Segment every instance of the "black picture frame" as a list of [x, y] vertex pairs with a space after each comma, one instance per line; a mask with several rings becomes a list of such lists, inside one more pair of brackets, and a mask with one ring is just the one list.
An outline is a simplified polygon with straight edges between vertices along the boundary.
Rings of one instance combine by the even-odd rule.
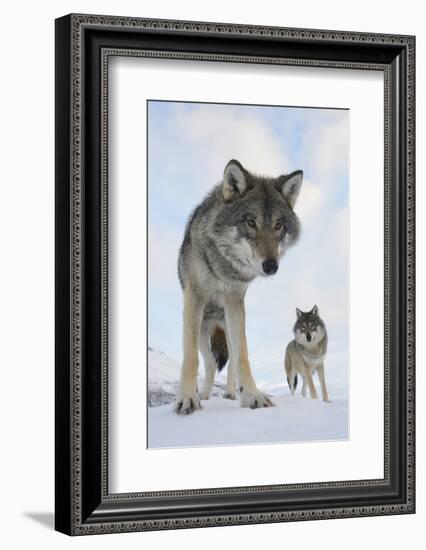
[[[300, 29], [73, 14], [56, 19], [56, 372], [55, 376], [56, 530], [71, 535], [77, 535], [165, 529], [415, 513], [415, 425], [414, 318], [415, 84], [415, 36]], [[106, 78], [109, 55], [131, 55], [137, 51], [148, 57], [221, 61], [377, 70], [384, 73], [385, 245], [384, 296], [385, 300], [384, 479], [376, 480], [202, 489], [174, 492], [108, 494], [107, 445], [108, 362], [107, 345], [107, 226], [107, 167], [105, 146], [108, 112]]]

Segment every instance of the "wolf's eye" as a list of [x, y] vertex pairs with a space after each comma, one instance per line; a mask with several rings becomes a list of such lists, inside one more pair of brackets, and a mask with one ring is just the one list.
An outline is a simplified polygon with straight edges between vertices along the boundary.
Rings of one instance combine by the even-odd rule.
[[274, 229], [277, 231], [281, 230], [283, 226], [284, 225], [280, 222], [276, 222]]
[[247, 225], [252, 228], [255, 228], [256, 227], [256, 223], [254, 219], [250, 218], [249, 217], [246, 221]]

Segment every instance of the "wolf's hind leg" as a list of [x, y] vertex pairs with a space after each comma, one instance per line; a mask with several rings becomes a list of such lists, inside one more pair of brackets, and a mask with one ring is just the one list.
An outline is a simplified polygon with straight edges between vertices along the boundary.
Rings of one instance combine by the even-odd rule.
[[236, 400], [236, 379], [237, 375], [236, 371], [235, 354], [233, 354], [231, 350], [230, 337], [227, 327], [225, 323], [225, 335], [227, 343], [229, 355], [229, 359], [227, 369], [227, 380], [225, 392], [223, 395], [223, 398], [232, 400]]
[[198, 354], [201, 322], [203, 313], [204, 305], [200, 298], [192, 289], [189, 284], [184, 291], [183, 347], [184, 349], [183, 360], [181, 372], [180, 386], [175, 405], [175, 411], [179, 414], [187, 414], [191, 413], [195, 410], [201, 408], [200, 397], [197, 390], [198, 358]]
[[215, 359], [210, 349], [209, 340], [210, 342], [210, 336], [207, 327], [202, 326], [200, 334], [200, 342], [199, 346], [201, 354], [203, 358], [205, 370], [205, 374], [203, 386], [199, 397], [203, 400], [209, 399], [211, 391], [212, 386], [214, 382], [215, 374], [217, 366]]
[[294, 396], [297, 383], [297, 375], [292, 363], [291, 355], [288, 347], [286, 350], [284, 363], [287, 380], [292, 396]]
[[294, 397], [297, 384], [297, 375], [295, 371], [290, 371], [288, 378], [287, 378], [291, 393], [292, 397], [293, 395]]
[[227, 379], [226, 390], [223, 396], [225, 399], [236, 400], [236, 365], [232, 357], [228, 364]]

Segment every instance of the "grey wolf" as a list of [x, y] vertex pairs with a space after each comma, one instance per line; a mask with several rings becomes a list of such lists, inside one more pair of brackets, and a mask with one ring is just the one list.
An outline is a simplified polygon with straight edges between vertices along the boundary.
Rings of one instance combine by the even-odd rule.
[[[244, 298], [249, 284], [258, 276], [270, 277], [277, 272], [280, 260], [288, 248], [295, 244], [300, 234], [300, 223], [293, 209], [301, 187], [303, 174], [300, 170], [274, 178], [255, 175], [246, 170], [237, 160], [231, 160], [225, 167], [223, 178], [194, 210], [188, 221], [178, 259], [178, 272], [184, 298], [183, 319], [183, 359], [179, 391], [176, 400], [175, 411], [180, 414], [188, 414], [201, 407], [200, 400], [209, 398], [216, 370], [222, 368], [229, 360], [225, 398], [236, 399], [237, 381], [242, 407], [256, 408], [272, 406], [271, 400], [258, 389], [251, 371], [246, 343]], [[202, 354], [205, 366], [205, 382], [200, 394], [197, 387], [198, 349]]]
[[287, 379], [292, 395], [294, 395], [297, 384], [297, 374], [301, 375], [303, 381], [302, 394], [306, 398], [306, 387], [309, 387], [311, 398], [317, 399], [317, 393], [313, 381], [313, 374], [318, 373], [323, 401], [330, 402], [328, 395], [325, 379], [324, 368], [324, 362], [327, 351], [328, 337], [326, 328], [324, 323], [320, 317], [318, 307], [315, 305], [310, 312], [302, 312], [300, 309], [296, 308], [297, 319], [293, 329], [295, 337], [287, 346], [285, 356], [285, 368]]

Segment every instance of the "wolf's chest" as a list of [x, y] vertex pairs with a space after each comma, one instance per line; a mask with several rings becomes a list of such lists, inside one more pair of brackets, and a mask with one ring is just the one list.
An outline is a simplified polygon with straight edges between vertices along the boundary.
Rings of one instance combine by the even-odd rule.
[[323, 364], [325, 354], [320, 354], [316, 356], [312, 356], [307, 354], [302, 351], [301, 353], [304, 360], [305, 364], [311, 368], [315, 368]]

